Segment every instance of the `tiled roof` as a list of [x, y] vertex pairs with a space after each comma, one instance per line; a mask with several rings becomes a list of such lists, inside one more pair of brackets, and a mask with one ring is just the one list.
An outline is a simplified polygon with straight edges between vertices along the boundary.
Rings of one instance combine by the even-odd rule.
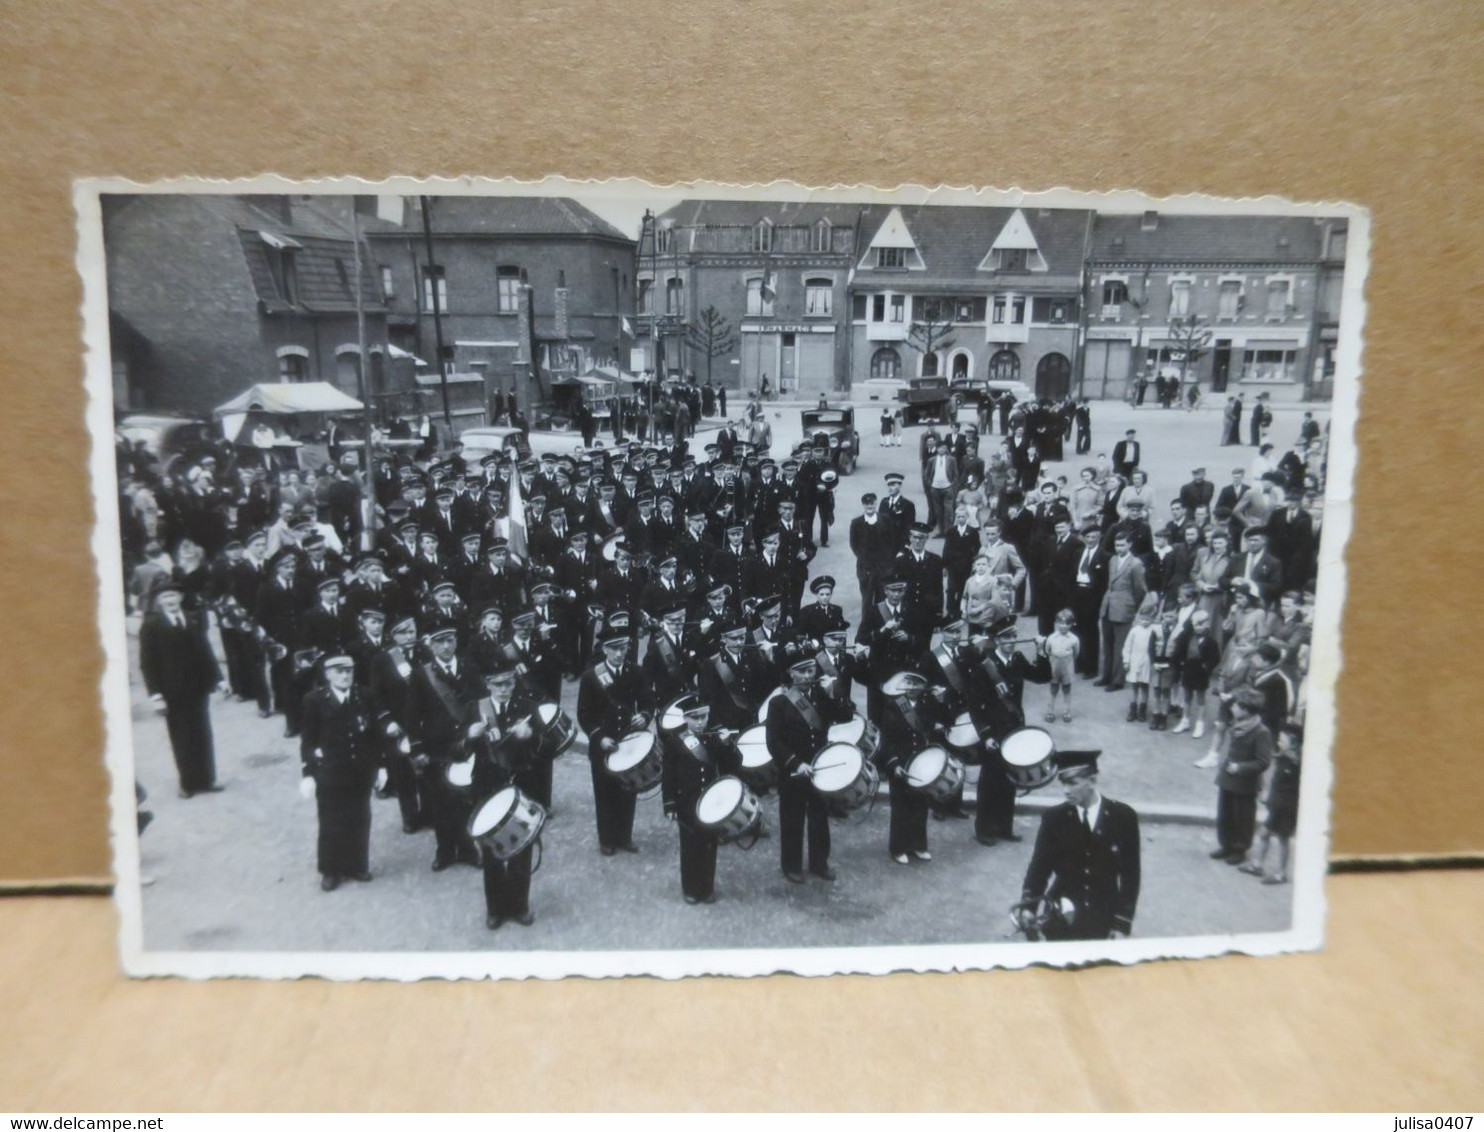
[[[432, 228], [434, 235], [465, 234], [523, 236], [595, 236], [619, 240], [632, 245], [632, 239], [595, 213], [572, 199], [558, 197], [445, 196], [431, 198]], [[400, 226], [381, 221], [374, 227], [382, 232], [422, 232], [420, 200], [409, 197], [405, 222]]]
[[685, 200], [659, 214], [659, 220], [668, 219], [681, 226], [716, 225], [751, 226], [766, 218], [776, 225], [809, 225], [823, 217], [833, 225], [855, 225], [865, 209], [859, 204], [731, 200]]
[[1321, 252], [1322, 222], [1314, 218], [1269, 216], [1210, 216], [1157, 214], [1154, 228], [1146, 231], [1141, 215], [1100, 215], [1095, 226], [1092, 257], [1095, 261], [1268, 263], [1273, 262], [1316, 262]]
[[[915, 284], [960, 282], [982, 286], [988, 282], [1012, 278], [1032, 282], [1045, 276], [1076, 277], [1081, 271], [1088, 212], [1084, 210], [1023, 208], [1022, 212], [1048, 267], [1047, 273], [1006, 275], [978, 270], [1015, 208], [994, 206], [921, 206], [897, 206], [927, 269], [912, 272], [861, 270], [856, 283], [865, 285], [876, 280], [910, 279]], [[889, 204], [869, 207], [859, 243], [865, 250], [893, 208]]]

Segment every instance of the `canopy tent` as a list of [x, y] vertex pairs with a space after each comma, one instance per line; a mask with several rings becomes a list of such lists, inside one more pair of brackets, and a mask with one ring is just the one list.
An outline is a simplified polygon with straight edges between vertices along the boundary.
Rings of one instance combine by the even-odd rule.
[[360, 401], [342, 392], [327, 382], [285, 383], [258, 383], [214, 410], [217, 419], [254, 411], [273, 414], [326, 413], [354, 412], [365, 408]]

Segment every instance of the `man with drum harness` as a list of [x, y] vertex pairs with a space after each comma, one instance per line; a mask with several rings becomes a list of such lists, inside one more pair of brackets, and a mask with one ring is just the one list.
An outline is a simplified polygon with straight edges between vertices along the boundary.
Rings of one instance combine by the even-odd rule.
[[685, 640], [686, 605], [677, 596], [675, 603], [658, 611], [658, 624], [650, 638], [645, 657], [641, 667], [650, 687], [656, 706], [669, 705], [695, 688], [695, 653], [690, 643]]
[[[516, 675], [518, 689], [523, 698], [529, 698], [534, 705], [560, 702], [561, 692], [560, 660], [555, 642], [542, 642], [536, 637], [537, 613], [528, 609], [512, 618], [512, 636], [501, 646], [498, 662], [483, 669], [510, 667]], [[548, 811], [548, 816], [552, 816], [552, 760], [543, 758], [533, 761], [520, 788]]]
[[422, 781], [411, 752], [408, 728], [417, 625], [414, 616], [400, 618], [391, 628], [392, 644], [372, 660], [369, 681], [369, 693], [378, 724], [385, 736], [383, 743], [383, 763], [388, 772], [389, 786], [398, 799], [404, 833], [414, 833], [423, 828], [426, 821], [421, 800]]
[[772, 689], [754, 651], [746, 647], [748, 630], [744, 622], [723, 623], [719, 631], [720, 647], [716, 654], [701, 665], [698, 674], [698, 696], [710, 707], [711, 718], [718, 726], [740, 731], [754, 724], [764, 696]]
[[1139, 823], [1135, 811], [1126, 804], [1102, 796], [1098, 789], [1098, 751], [1066, 751], [1056, 754], [1057, 777], [1065, 792], [1066, 802], [1044, 813], [1024, 882], [1021, 902], [1012, 911], [1013, 918], [1032, 940], [1092, 940], [1125, 938], [1131, 932], [1141, 885]]
[[993, 643], [973, 669], [969, 710], [984, 742], [985, 753], [979, 781], [974, 835], [982, 845], [993, 846], [997, 840], [1018, 841], [1022, 839], [1012, 831], [1016, 790], [1000, 746], [1007, 736], [1026, 725], [1021, 695], [1026, 681], [1041, 684], [1050, 682], [1050, 662], [1040, 649], [1045, 641], [1038, 641], [1038, 656], [1033, 662], [1016, 650], [1017, 621], [1006, 607], [991, 606], [987, 624]]
[[481, 697], [485, 691], [482, 679], [457, 657], [457, 629], [451, 625], [437, 625], [426, 635], [434, 659], [415, 668], [411, 677], [407, 729], [416, 744], [417, 762], [423, 774], [423, 807], [435, 830], [436, 848], [432, 871], [439, 872], [458, 862], [475, 865], [480, 861], [466, 834], [465, 823], [469, 801], [447, 778], [448, 766], [459, 758], [459, 744], [464, 735], [466, 706]]
[[908, 767], [919, 752], [936, 743], [943, 729], [942, 718], [933, 698], [926, 696], [928, 681], [916, 672], [901, 672], [890, 677], [882, 687], [881, 745], [877, 755], [879, 765], [889, 784], [891, 806], [888, 853], [897, 864], [908, 865], [910, 856], [925, 862], [932, 859], [927, 842], [928, 797], [909, 782]]
[[[946, 723], [950, 724], [963, 713], [968, 711], [972, 693], [973, 670], [980, 658], [966, 639], [967, 623], [957, 618], [942, 627], [939, 642], [928, 649], [919, 660], [915, 670], [923, 675], [932, 689], [937, 712]], [[961, 783], [957, 790], [941, 803], [935, 803], [930, 807], [934, 818], [940, 820], [948, 817], [966, 819], [970, 816], [963, 807]], [[972, 762], [978, 762], [978, 752], [963, 750], [958, 753]]]
[[577, 706], [578, 724], [587, 735], [595, 802], [595, 812], [600, 852], [611, 857], [619, 850], [639, 852], [631, 839], [636, 799], [608, 770], [604, 759], [618, 748], [620, 739], [626, 734], [647, 728], [653, 713], [653, 700], [643, 672], [628, 660], [632, 636], [627, 616], [617, 615], [610, 617], [601, 639], [603, 657], [583, 674], [579, 686]]
[[883, 600], [864, 605], [856, 642], [869, 646], [871, 679], [868, 685], [867, 716], [874, 723], [879, 723], [883, 700], [879, 688], [895, 672], [911, 669], [927, 645], [931, 635], [931, 627], [924, 624], [916, 610], [905, 602], [910, 579], [895, 574], [885, 579]]
[[355, 686], [354, 661], [346, 655], [329, 657], [322, 663], [328, 686], [312, 691], [305, 699], [302, 710], [301, 753], [306, 796], [314, 796], [318, 813], [317, 863], [323, 892], [335, 891], [342, 880], [371, 881], [368, 865], [372, 791], [378, 767], [373, 713], [367, 696]]
[[679, 837], [681, 887], [686, 904], [715, 903], [714, 885], [718, 839], [715, 831], [704, 826], [697, 806], [706, 788], [722, 776], [733, 774], [741, 767], [741, 757], [724, 730], [706, 730], [710, 708], [695, 695], [681, 698], [674, 706], [685, 716], [683, 728], [661, 730], [661, 741], [664, 746], [663, 806], [666, 817], [676, 822]]
[[[482, 673], [489, 695], [467, 706], [464, 749], [474, 760], [472, 784], [476, 806], [507, 786], [513, 786], [531, 798], [541, 788], [540, 773], [542, 765], [551, 765], [539, 755], [532, 719], [537, 707], [536, 700], [518, 688], [516, 669], [506, 660]], [[486, 846], [480, 852], [487, 914], [486, 927], [493, 931], [510, 919], [526, 927], [535, 921], [528, 905], [534, 846], [529, 846], [508, 860], [501, 860]]]
[[784, 875], [791, 883], [803, 883], [805, 828], [807, 823], [809, 871], [824, 880], [832, 881], [836, 875], [829, 866], [830, 838], [827, 803], [810, 783], [815, 771], [811, 761], [829, 742], [828, 728], [831, 724], [847, 722], [854, 716], [852, 706], [837, 702], [819, 687], [819, 666], [811, 656], [794, 661], [789, 670], [792, 683], [770, 701], [766, 722], [767, 745], [778, 767], [781, 864]]

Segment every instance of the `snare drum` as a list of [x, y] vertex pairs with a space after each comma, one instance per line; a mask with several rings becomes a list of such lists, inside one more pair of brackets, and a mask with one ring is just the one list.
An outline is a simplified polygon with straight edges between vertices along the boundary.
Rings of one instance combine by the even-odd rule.
[[1051, 735], [1042, 728], [1026, 727], [1011, 732], [1000, 744], [1001, 754], [1007, 767], [1006, 773], [1011, 782], [1022, 791], [1035, 790], [1048, 784], [1055, 776], [1055, 746]]
[[936, 802], [945, 801], [954, 796], [963, 785], [965, 778], [964, 765], [947, 750], [941, 747], [926, 747], [910, 760], [906, 769], [906, 782], [909, 787]]
[[547, 817], [545, 809], [514, 786], [507, 786], [475, 808], [467, 824], [467, 833], [476, 844], [486, 849], [498, 860], [509, 861], [530, 847], [539, 836]]
[[467, 793], [472, 787], [474, 760], [473, 756], [461, 762], [453, 762], [446, 765], [444, 771], [446, 781], [456, 792]]
[[767, 744], [766, 729], [765, 725], [758, 725], [744, 731], [733, 740], [741, 759], [740, 777], [755, 789], [764, 790], [774, 785], [777, 779], [777, 768]]
[[811, 781], [816, 791], [832, 804], [845, 811], [857, 809], [873, 797], [880, 780], [875, 768], [859, 747], [849, 743], [831, 743], [822, 749], [812, 762], [814, 772]]
[[661, 714], [658, 725], [661, 732], [677, 732], [685, 726], [685, 714], [679, 709], [679, 705], [686, 697], [682, 697], [669, 705]]
[[577, 733], [575, 722], [557, 703], [544, 703], [539, 705], [533, 717], [532, 722], [537, 732], [539, 744], [538, 751], [539, 756], [548, 759], [555, 759], [567, 751], [575, 741]]
[[833, 725], [828, 728], [828, 738], [831, 743], [849, 743], [859, 748], [867, 759], [872, 759], [880, 748], [880, 737], [878, 728], [858, 713], [849, 722]]
[[604, 761], [605, 769], [630, 793], [642, 793], [659, 784], [663, 775], [663, 762], [661, 750], [654, 734], [646, 730], [630, 732], [619, 739], [617, 749], [607, 754]]
[[726, 844], [739, 840], [755, 830], [761, 819], [761, 806], [757, 798], [739, 778], [725, 775], [708, 785], [698, 799], [696, 807], [696, 821], [701, 828], [715, 836], [720, 843]]
[[981, 736], [969, 713], [964, 711], [957, 716], [947, 734], [947, 743], [952, 752], [965, 762], [972, 765], [980, 761], [983, 751]]

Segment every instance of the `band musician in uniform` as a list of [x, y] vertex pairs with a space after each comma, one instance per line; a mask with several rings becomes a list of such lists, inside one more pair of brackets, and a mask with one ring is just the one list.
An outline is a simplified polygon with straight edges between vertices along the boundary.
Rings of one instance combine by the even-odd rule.
[[[507, 786], [514, 786], [532, 798], [540, 788], [541, 763], [531, 719], [537, 705], [532, 695], [517, 691], [517, 670], [507, 659], [482, 673], [489, 695], [468, 706], [465, 746], [475, 758], [472, 777], [473, 795], [481, 803]], [[534, 844], [509, 860], [500, 860], [486, 846], [481, 853], [487, 929], [495, 930], [508, 920], [528, 927], [535, 921], [528, 905]]]
[[1050, 905], [1037, 927], [1047, 940], [1092, 940], [1124, 938], [1131, 933], [1141, 884], [1139, 825], [1135, 811], [1127, 804], [1101, 796], [1098, 787], [1098, 751], [1064, 751], [1057, 754], [1058, 779], [1068, 800], [1043, 814], [1016, 917], [1025, 927], [1030, 910], [1043, 899]]
[[833, 881], [836, 873], [829, 867], [830, 835], [826, 802], [811, 786], [812, 760], [827, 743], [830, 724], [845, 722], [853, 717], [852, 706], [835, 701], [819, 685], [819, 666], [811, 656], [796, 660], [788, 669], [792, 683], [770, 701], [766, 722], [766, 744], [778, 768], [781, 863], [783, 873], [791, 883], [803, 883], [805, 829], [807, 823], [809, 871], [823, 880]]
[[[915, 671], [922, 674], [932, 688], [937, 714], [949, 725], [961, 713], [968, 710], [973, 692], [973, 671], [980, 658], [975, 648], [967, 639], [968, 624], [960, 618], [942, 626], [938, 643], [929, 648], [919, 660]], [[953, 795], [929, 807], [935, 820], [949, 818], [966, 819], [970, 816], [963, 806], [963, 789], [961, 785]]]
[[469, 801], [447, 779], [447, 767], [455, 760], [461, 761], [459, 746], [463, 735], [467, 705], [484, 694], [483, 682], [457, 654], [458, 633], [454, 626], [436, 626], [426, 637], [434, 659], [414, 668], [411, 678], [407, 729], [417, 746], [417, 765], [422, 774], [422, 801], [425, 814], [435, 828], [436, 848], [432, 871], [439, 872], [458, 862], [478, 866], [479, 860], [465, 828]]
[[901, 672], [889, 678], [881, 689], [884, 699], [881, 722], [880, 768], [888, 781], [891, 805], [888, 852], [897, 864], [908, 865], [911, 857], [925, 862], [932, 860], [927, 841], [928, 798], [908, 783], [907, 768], [914, 756], [933, 742], [942, 725], [933, 700], [926, 696], [928, 681], [915, 672]]
[[619, 739], [628, 732], [646, 727], [653, 713], [653, 701], [643, 672], [629, 661], [631, 634], [628, 616], [621, 614], [610, 617], [601, 640], [602, 658], [584, 672], [579, 685], [577, 705], [578, 724], [588, 737], [599, 848], [603, 856], [612, 856], [619, 850], [638, 853], [632, 834], [636, 799], [606, 770], [605, 757], [617, 748]]
[[660, 732], [664, 750], [663, 805], [665, 816], [676, 823], [679, 836], [681, 888], [686, 904], [715, 903], [714, 885], [718, 843], [715, 835], [698, 825], [697, 804], [704, 789], [722, 775], [736, 773], [741, 761], [739, 752], [729, 740], [729, 730], [708, 731], [709, 707], [693, 694], [682, 698], [677, 705], [685, 720], [684, 728]]
[[1016, 648], [1017, 624], [1015, 616], [1005, 607], [991, 607], [988, 627], [993, 643], [973, 670], [973, 688], [969, 711], [981, 735], [985, 736], [985, 754], [981, 769], [975, 825], [976, 840], [991, 847], [998, 840], [1021, 841], [1012, 829], [1016, 788], [1010, 779], [999, 744], [1012, 732], [1026, 725], [1022, 699], [1025, 682], [1044, 684], [1050, 681], [1050, 660], [1043, 654], [1044, 639], [1038, 640], [1036, 660], [1029, 660]]
[[367, 696], [355, 684], [355, 665], [351, 657], [342, 655], [325, 658], [322, 665], [328, 686], [314, 690], [305, 698], [302, 711], [301, 754], [306, 794], [313, 794], [318, 810], [318, 868], [323, 892], [334, 891], [343, 879], [370, 881], [369, 850], [372, 792], [379, 766], [373, 712]]

